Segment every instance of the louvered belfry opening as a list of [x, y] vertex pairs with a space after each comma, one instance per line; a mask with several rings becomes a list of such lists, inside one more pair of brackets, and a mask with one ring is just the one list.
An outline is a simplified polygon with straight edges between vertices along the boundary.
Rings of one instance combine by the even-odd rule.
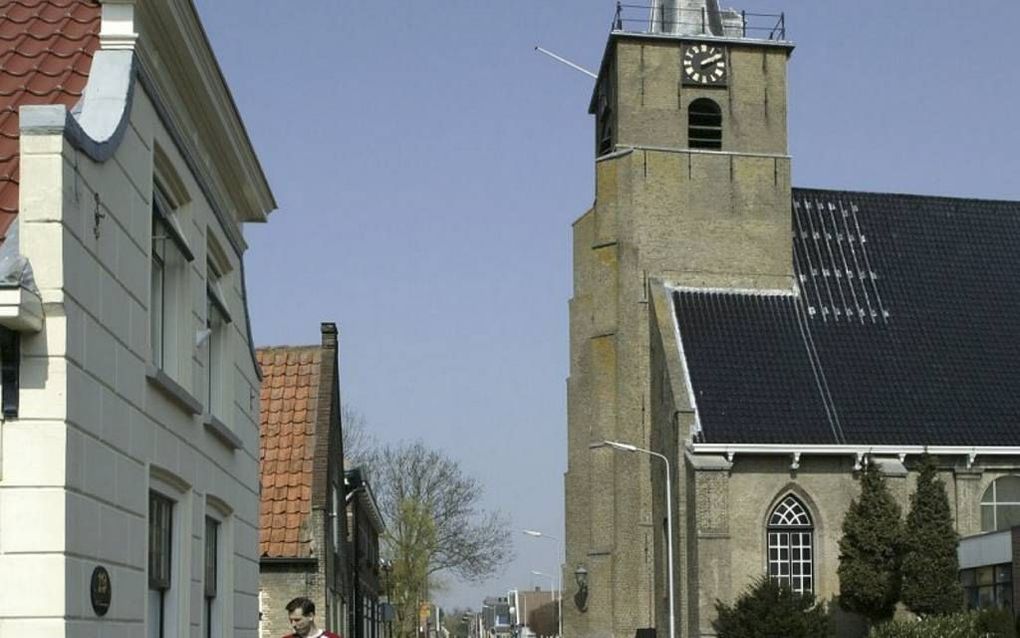
[[688, 110], [688, 144], [690, 148], [716, 150], [720, 150], [722, 146], [722, 113], [718, 104], [709, 98], [699, 98], [690, 103]]

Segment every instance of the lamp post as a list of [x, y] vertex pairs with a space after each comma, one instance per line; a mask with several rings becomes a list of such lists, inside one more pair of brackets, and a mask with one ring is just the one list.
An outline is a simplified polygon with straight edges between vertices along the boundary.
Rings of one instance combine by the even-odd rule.
[[392, 618], [393, 612], [390, 594], [390, 577], [393, 567], [392, 561], [385, 559], [380, 561], [381, 567], [384, 574], [384, 590], [386, 598], [387, 614], [387, 619], [386, 621], [388, 638], [392, 638]]
[[672, 515], [671, 480], [670, 464], [666, 456], [653, 451], [641, 448], [631, 444], [615, 441], [605, 440], [603, 444], [619, 451], [633, 452], [645, 454], [660, 459], [665, 463], [666, 473], [667, 528], [668, 583], [669, 599], [669, 620], [670, 638], [675, 638], [675, 611], [673, 548]]
[[[556, 583], [557, 593], [557, 609], [558, 631], [558, 638], [562, 638], [562, 583], [560, 575], [562, 571], [562, 564], [559, 564], [556, 571], [557, 575]], [[534, 538], [545, 538], [553, 541], [557, 543], [557, 560], [564, 556], [563, 552], [562, 543], [559, 538], [550, 535], [540, 531], [529, 529], [523, 529], [522, 533]]]

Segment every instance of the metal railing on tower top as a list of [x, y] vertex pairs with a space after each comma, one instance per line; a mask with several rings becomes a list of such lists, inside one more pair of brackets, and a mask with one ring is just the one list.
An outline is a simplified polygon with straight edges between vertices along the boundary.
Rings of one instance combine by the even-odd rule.
[[716, 14], [704, 8], [686, 8], [674, 5], [675, 3], [661, 1], [650, 4], [631, 4], [618, 2], [611, 30], [630, 33], [655, 33], [671, 35], [697, 35], [786, 41], [785, 14], [750, 13], [745, 11], [721, 10]]

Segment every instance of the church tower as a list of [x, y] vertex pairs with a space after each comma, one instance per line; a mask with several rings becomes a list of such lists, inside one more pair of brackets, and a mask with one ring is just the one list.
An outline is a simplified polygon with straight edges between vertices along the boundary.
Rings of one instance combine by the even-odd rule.
[[566, 475], [566, 560], [563, 583], [576, 583], [564, 604], [564, 633], [571, 638], [598, 636], [633, 637], [638, 629], [654, 627], [659, 638], [669, 635], [664, 478], [662, 463], [646, 455], [621, 452], [598, 444], [606, 440], [620, 441], [665, 454], [671, 460], [674, 525], [676, 635], [697, 635], [690, 569], [685, 554], [685, 470], [684, 446], [690, 435], [690, 415], [678, 414], [664, 424], [652, 418], [656, 384], [651, 363], [657, 326], [649, 299], [651, 281], [700, 288], [790, 290], [793, 286], [790, 165], [787, 144], [787, 62], [794, 45], [786, 41], [782, 16], [756, 16], [719, 8], [714, 0], [658, 0], [642, 10], [619, 8], [600, 68], [590, 108], [595, 117], [596, 195], [594, 206], [574, 223], [574, 290], [570, 305], [570, 375], [568, 383], [568, 467]]

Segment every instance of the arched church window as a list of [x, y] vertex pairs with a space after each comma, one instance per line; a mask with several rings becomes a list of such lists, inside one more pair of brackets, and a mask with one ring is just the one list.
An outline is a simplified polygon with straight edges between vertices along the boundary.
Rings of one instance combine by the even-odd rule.
[[722, 113], [718, 104], [709, 98], [700, 98], [691, 102], [688, 108], [688, 144], [690, 148], [718, 150], [722, 148]]
[[1020, 525], [1020, 476], [1005, 476], [994, 481], [986, 490], [981, 500], [981, 531], [992, 531], [1008, 529]]
[[796, 497], [789, 495], [784, 498], [770, 514], [767, 529], [768, 551], [768, 576], [775, 581], [788, 584], [795, 592], [813, 592], [813, 525], [810, 515], [804, 506]]

